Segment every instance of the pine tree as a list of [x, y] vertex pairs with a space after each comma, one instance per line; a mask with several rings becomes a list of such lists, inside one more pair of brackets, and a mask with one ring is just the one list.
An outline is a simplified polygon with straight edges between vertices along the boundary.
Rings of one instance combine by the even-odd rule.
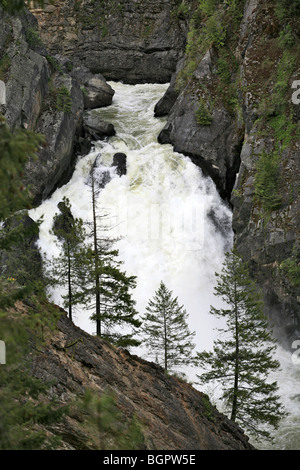
[[[136, 287], [136, 276], [127, 276], [126, 272], [121, 270], [122, 263], [118, 258], [118, 250], [112, 248], [115, 240], [103, 233], [111, 229], [103, 224], [106, 214], [97, 214], [97, 199], [98, 193], [94, 176], [94, 168], [92, 168], [90, 180], [92, 208], [92, 222], [89, 236], [92, 241], [86, 252], [85, 260], [88, 264], [89, 280], [84, 291], [85, 303], [95, 311], [90, 318], [96, 322], [96, 334], [103, 337], [120, 346], [136, 346], [140, 344], [138, 340], [133, 337], [136, 328], [140, 327], [141, 323], [137, 316], [137, 312], [135, 309], [135, 303], [130, 291]], [[131, 328], [132, 332], [125, 333], [125, 327]]]
[[157, 362], [164, 367], [166, 373], [176, 366], [188, 364], [192, 363], [192, 352], [195, 346], [191, 341], [195, 333], [190, 333], [187, 321], [188, 317], [187, 313], [183, 306], [179, 305], [177, 297], [172, 297], [172, 291], [168, 290], [165, 284], [161, 281], [159, 288], [155, 293], [154, 298], [150, 300], [146, 308], [146, 312], [142, 318], [143, 324], [143, 331], [145, 335], [145, 343], [151, 353], [156, 355]]
[[54, 285], [60, 285], [66, 287], [68, 293], [63, 295], [64, 303], [64, 307], [68, 308], [69, 318], [72, 320], [73, 307], [83, 301], [83, 293], [86, 276], [86, 269], [85, 256], [86, 250], [84, 243], [86, 234], [83, 225], [83, 221], [72, 216], [70, 201], [65, 197], [59, 205], [61, 213], [55, 215], [53, 223], [53, 232], [57, 237], [57, 244], [61, 250], [59, 256], [48, 261], [48, 283]]
[[276, 347], [276, 342], [273, 338], [267, 320], [264, 315], [262, 297], [255, 284], [251, 279], [247, 266], [234, 251], [227, 253], [221, 274], [216, 273], [217, 283], [215, 290], [215, 295], [221, 297], [224, 302], [224, 308], [218, 309], [212, 306], [210, 313], [219, 318], [225, 319], [225, 326], [219, 329], [222, 339], [215, 339], [213, 351], [197, 353], [198, 365], [209, 370], [198, 377], [201, 384], [211, 381], [220, 382], [223, 390], [222, 398], [229, 409], [231, 420], [239, 422], [243, 428], [256, 438], [271, 438], [270, 432], [265, 428], [266, 424], [277, 429], [280, 419], [285, 415], [279, 400], [277, 382], [268, 381], [269, 374], [277, 370], [280, 365], [273, 357]]

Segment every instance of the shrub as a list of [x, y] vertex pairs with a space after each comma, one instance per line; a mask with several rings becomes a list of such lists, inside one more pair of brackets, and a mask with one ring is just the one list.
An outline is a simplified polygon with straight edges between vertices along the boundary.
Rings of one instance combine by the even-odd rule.
[[300, 287], [300, 258], [298, 250], [294, 247], [291, 257], [284, 260], [280, 265], [280, 269], [283, 274], [287, 277], [290, 283], [293, 287]]
[[279, 156], [278, 154], [262, 152], [256, 166], [256, 172], [254, 181], [255, 195], [258, 201], [260, 201], [264, 210], [269, 213], [280, 208], [282, 200], [281, 196], [279, 194], [280, 181], [279, 164]]
[[57, 95], [57, 101], [56, 106], [57, 110], [62, 111], [66, 113], [70, 113], [71, 111], [72, 102], [70, 92], [65, 86], [61, 86], [58, 90]]
[[5, 81], [7, 77], [7, 73], [10, 67], [11, 63], [10, 57], [8, 55], [4, 55], [2, 59], [0, 61], [0, 79], [1, 81]]
[[203, 126], [207, 126], [211, 124], [213, 117], [211, 112], [209, 108], [202, 98], [199, 103], [199, 106], [196, 112], [196, 120], [197, 124], [199, 124]]
[[33, 28], [29, 28], [26, 32], [26, 38], [28, 43], [31, 47], [42, 46], [43, 44], [39, 34], [38, 30], [37, 30]]

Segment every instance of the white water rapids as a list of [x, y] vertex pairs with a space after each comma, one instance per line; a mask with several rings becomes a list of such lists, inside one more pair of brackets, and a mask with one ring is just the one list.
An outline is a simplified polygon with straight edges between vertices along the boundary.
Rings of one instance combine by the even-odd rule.
[[[120, 83], [111, 83], [115, 93], [112, 106], [94, 111], [104, 120], [115, 124], [116, 135], [107, 141], [98, 141], [90, 153], [79, 158], [73, 176], [67, 184], [56, 190], [54, 194], [29, 214], [36, 220], [44, 214], [44, 221], [40, 228], [39, 248], [50, 257], [59, 253], [54, 237], [50, 233], [54, 215], [59, 212], [57, 205], [65, 196], [70, 200], [73, 215], [87, 221], [92, 219], [91, 195], [87, 180], [92, 165], [97, 158], [97, 174], [100, 178], [104, 171], [109, 172], [111, 179], [100, 192], [97, 203], [99, 210], [109, 213], [114, 228], [111, 235], [121, 237], [115, 244], [128, 275], [137, 275], [137, 286], [133, 293], [139, 314], [143, 314], [146, 305], [157, 289], [161, 279], [185, 307], [189, 315], [190, 330], [196, 332], [196, 350], [211, 349], [215, 333], [216, 321], [209, 313], [210, 304], [218, 307], [220, 301], [213, 296], [214, 273], [221, 269], [225, 251], [231, 247], [233, 236], [231, 229], [231, 212], [222, 202], [211, 179], [204, 177], [199, 169], [186, 157], [173, 151], [172, 145], [159, 145], [156, 138], [165, 123], [164, 119], [154, 118], [154, 106], [167, 89], [167, 85], [148, 84], [131, 86]], [[284, 352], [284, 372], [280, 375], [284, 399], [293, 410], [292, 420], [295, 420], [295, 405], [299, 417], [299, 398], [291, 401], [291, 388], [295, 387], [296, 374], [300, 375], [300, 365], [295, 366]], [[276, 445], [281, 448], [291, 445], [299, 449], [300, 424], [296, 417], [295, 427], [299, 436], [292, 434], [293, 444], [287, 435], [289, 431], [283, 426]], [[89, 318], [90, 314], [79, 310], [74, 315], [74, 321], [80, 327], [91, 334], [95, 334], [95, 325]], [[120, 177], [112, 165], [113, 155], [118, 152], [127, 154], [127, 174]], [[54, 302], [61, 304], [61, 291], [57, 290], [50, 294]], [[134, 348], [134, 353], [152, 360], [142, 348]], [[187, 377], [194, 381], [195, 372], [186, 369]], [[290, 429], [290, 420], [286, 426]], [[290, 378], [287, 384], [286, 375]]]

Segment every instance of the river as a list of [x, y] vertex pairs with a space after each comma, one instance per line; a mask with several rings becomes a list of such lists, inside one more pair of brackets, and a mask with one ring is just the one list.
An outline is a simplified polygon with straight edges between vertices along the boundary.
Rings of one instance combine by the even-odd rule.
[[[58, 213], [57, 204], [65, 197], [69, 198], [74, 216], [90, 222], [92, 216], [91, 193], [87, 182], [91, 166], [96, 161], [96, 179], [100, 180], [105, 173], [109, 180], [98, 196], [98, 210], [109, 214], [112, 227], [111, 236], [119, 238], [115, 246], [119, 251], [119, 257], [127, 274], [137, 276], [137, 286], [133, 293], [139, 314], [144, 313], [146, 305], [155, 292], [162, 280], [185, 307], [189, 315], [189, 329], [196, 332], [196, 350], [211, 349], [218, 324], [209, 311], [211, 303], [217, 308], [221, 303], [213, 294], [216, 271], [220, 271], [225, 253], [232, 246], [231, 211], [222, 201], [211, 179], [204, 177], [201, 171], [184, 155], [174, 152], [171, 145], [160, 145], [156, 139], [165, 122], [164, 118], [154, 118], [154, 107], [169, 85], [155, 84], [129, 85], [111, 82], [115, 93], [112, 105], [95, 111], [104, 120], [113, 123], [117, 134], [107, 141], [97, 141], [89, 154], [79, 158], [73, 176], [67, 184], [56, 190], [54, 194], [30, 214], [35, 220], [44, 214], [44, 220], [40, 228], [39, 246], [42, 253], [49, 257], [58, 255], [59, 251], [51, 231], [54, 215]], [[299, 397], [296, 386], [300, 377], [300, 366], [291, 362], [291, 354], [278, 350], [283, 369], [276, 378], [280, 385], [280, 392], [291, 415], [283, 423], [271, 448], [283, 448], [300, 449]], [[80, 309], [73, 315], [75, 324], [90, 333], [95, 335], [95, 324], [89, 319], [89, 315]], [[119, 176], [112, 165], [113, 155], [118, 152], [127, 154], [127, 174]], [[61, 289], [50, 292], [51, 300], [61, 305]], [[133, 352], [147, 359], [153, 360], [144, 349], [135, 347]], [[190, 381], [195, 382], [196, 372], [193, 368], [184, 370]], [[259, 448], [269, 448], [267, 443], [262, 443]]]

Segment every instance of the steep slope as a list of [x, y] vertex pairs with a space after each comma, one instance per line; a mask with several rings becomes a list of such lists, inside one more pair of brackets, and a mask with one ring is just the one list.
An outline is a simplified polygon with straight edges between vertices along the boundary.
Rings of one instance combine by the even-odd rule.
[[[97, 337], [91, 336], [74, 325], [63, 311], [57, 324], [57, 328], [48, 338], [38, 353], [33, 350], [32, 373], [44, 382], [52, 383], [50, 397], [56, 397], [60, 405], [77, 402], [88, 389], [93, 395], [99, 398], [105, 393], [114, 396], [116, 405], [125, 420], [129, 421], [134, 415], [142, 430], [143, 440], [139, 448], [165, 450], [235, 450], [252, 449], [247, 438], [238, 426], [231, 422], [209, 402], [209, 398], [178, 378], [164, 375], [163, 369], [154, 364], [141, 359], [125, 350], [116, 348]], [[85, 412], [73, 406], [62, 422], [46, 427], [49, 437], [53, 434], [61, 438], [60, 449], [99, 449], [102, 444], [101, 439], [105, 437], [89, 423]]]

